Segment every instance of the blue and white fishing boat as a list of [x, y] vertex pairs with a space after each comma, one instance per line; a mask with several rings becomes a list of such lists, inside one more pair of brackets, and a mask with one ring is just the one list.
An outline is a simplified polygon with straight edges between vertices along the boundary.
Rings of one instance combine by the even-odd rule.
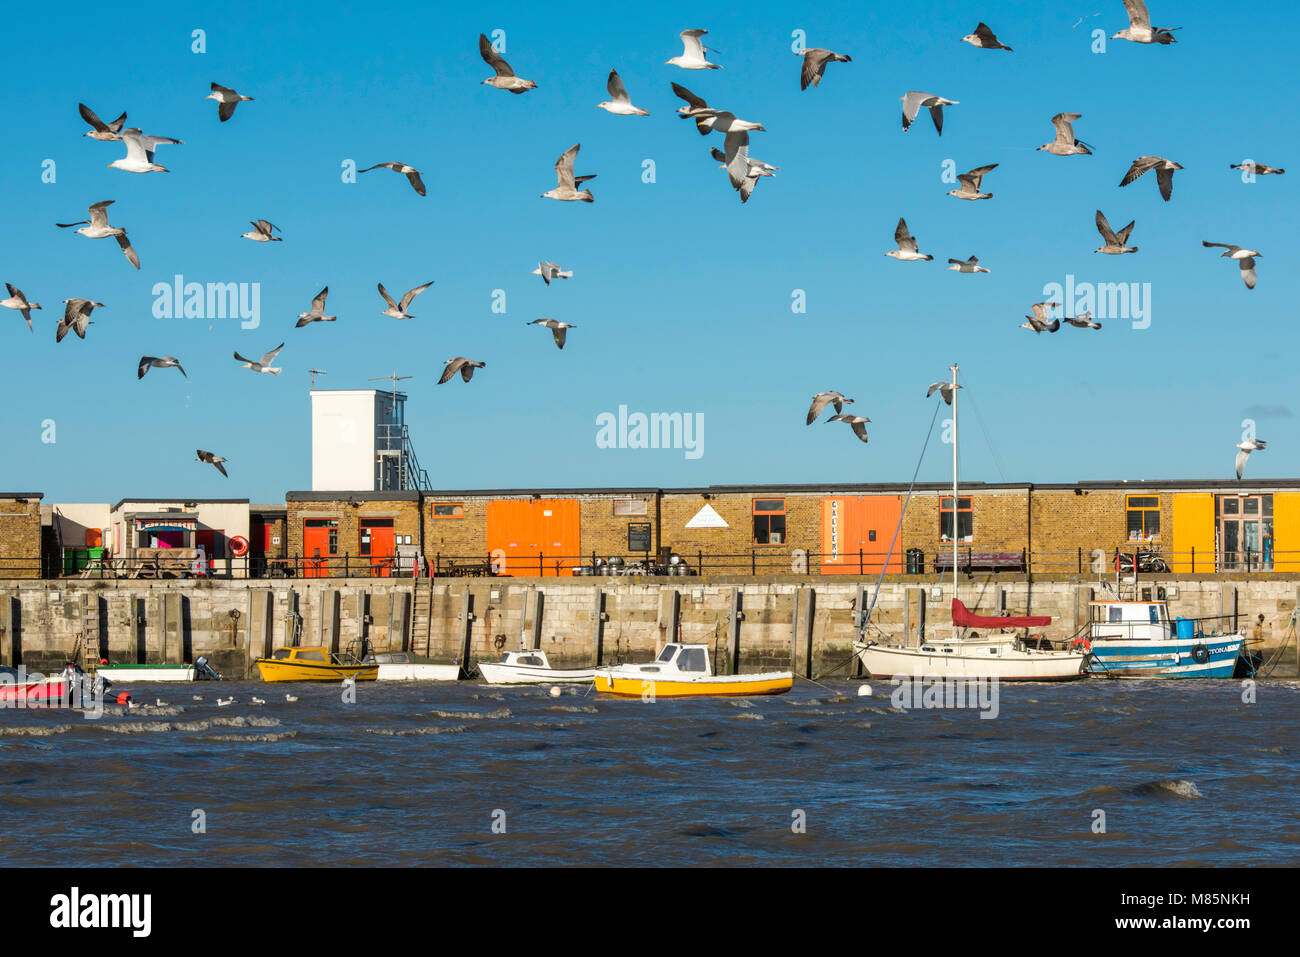
[[1242, 650], [1245, 634], [1205, 634], [1196, 620], [1184, 618], [1170, 619], [1166, 602], [1162, 600], [1133, 601], [1101, 600], [1090, 603], [1089, 635], [1074, 642], [1088, 652], [1087, 669], [1090, 674], [1103, 677], [1142, 678], [1231, 678]]

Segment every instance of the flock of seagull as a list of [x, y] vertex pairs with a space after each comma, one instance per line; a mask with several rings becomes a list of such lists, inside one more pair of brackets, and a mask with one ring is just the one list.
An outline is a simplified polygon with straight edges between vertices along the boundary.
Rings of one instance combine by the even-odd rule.
[[[750, 157], [750, 133], [766, 131], [763, 125], [709, 105], [706, 100], [675, 82], [670, 87], [685, 104], [676, 110], [680, 118], [693, 120], [700, 135], [723, 134], [723, 149], [711, 148], [709, 153], [726, 171], [731, 186], [746, 203], [760, 179], [773, 176], [780, 168]], [[125, 127], [126, 112], [107, 124], [85, 104], [78, 104], [81, 117], [92, 128], [83, 135], [98, 141], [123, 143], [127, 153], [108, 167], [139, 174], [169, 171], [154, 160], [159, 146], [184, 145], [181, 140]], [[113, 199], [91, 204], [87, 221], [55, 224], [90, 239], [114, 238], [131, 266], [140, 270], [140, 260], [123, 227], [109, 224], [108, 211]], [[540, 196], [563, 202], [595, 202], [586, 184], [597, 174], [574, 174], [580, 143], [573, 144], [555, 162], [556, 186]], [[479, 36], [479, 54], [494, 71], [482, 84], [517, 95], [537, 89], [537, 83], [519, 76], [483, 33]], [[1176, 43], [1172, 28], [1153, 27], [1144, 0], [1123, 0], [1130, 26], [1111, 37], [1142, 44]], [[923, 108], [928, 110], [937, 135], [942, 135], [945, 107], [957, 106], [960, 101], [921, 91], [908, 91], [902, 98], [902, 131], [908, 132]], [[1055, 138], [1037, 149], [1056, 156], [1092, 155], [1092, 147], [1075, 137], [1074, 124], [1083, 117], [1079, 112], [1060, 112], [1051, 118]], [[1161, 156], [1138, 156], [1118, 184], [1125, 187], [1154, 169], [1159, 192], [1166, 202], [1172, 199], [1173, 174], [1184, 167]], [[806, 420], [810, 426], [830, 404], [837, 413], [828, 420], [847, 423], [860, 441], [867, 442], [866, 417], [848, 414], [842, 408], [855, 401], [834, 390], [815, 395]], [[688, 29], [679, 34], [684, 50], [665, 64], [687, 70], [719, 70], [720, 64], [709, 62], [704, 29]], [[801, 50], [800, 89], [818, 88], [830, 63], [852, 63], [850, 55], [823, 48]], [[55, 332], [58, 342], [71, 330], [84, 340], [92, 311], [105, 304], [84, 298], [64, 299], [65, 313]], [[644, 117], [650, 113], [634, 105], [619, 72], [611, 68], [606, 85], [610, 99], [595, 105], [612, 115]], [[1111, 255], [1136, 254], [1139, 247], [1127, 245], [1135, 222], [1115, 232], [1100, 209], [1096, 211], [1096, 227], [1104, 242], [1095, 252]], [[994, 194], [981, 190], [984, 177], [999, 166], [994, 162], [957, 175], [958, 187], [947, 194], [967, 201], [991, 200]], [[1223, 248], [1222, 257], [1236, 260], [1247, 289], [1255, 288], [1258, 251], [1232, 244], [1203, 241], [1205, 247]], [[894, 234], [896, 248], [884, 254], [902, 262], [931, 262], [935, 256], [922, 252], [901, 216]], [[380, 282], [377, 289], [386, 306], [380, 314], [399, 320], [414, 318], [408, 311], [414, 299], [433, 284], [431, 280], [409, 290], [396, 302]], [[1062, 321], [1049, 316], [1061, 303], [1035, 303], [1021, 328], [1037, 333], [1058, 331]], [[207, 99], [216, 100], [221, 123], [231, 120], [239, 103], [254, 99], [213, 82]], [[465, 383], [487, 363], [459, 355], [445, 361], [439, 385], [460, 374]], [[356, 171], [362, 173], [382, 168], [404, 175], [418, 196], [427, 196], [420, 170], [402, 162], [382, 162]], [[1012, 52], [984, 22], [960, 40], [980, 49]], [[19, 312], [32, 330], [31, 311], [43, 308], [7, 282], [8, 296], [0, 305]], [[339, 318], [325, 313], [328, 285], [299, 316], [295, 328]], [[256, 360], [233, 353], [244, 369], [273, 376], [282, 370], [272, 365], [284, 342]], [[260, 243], [282, 242], [279, 226], [258, 218], [241, 238]], [[183, 368], [176, 356], [141, 356], [136, 376], [141, 380], [151, 368]], [[551, 330], [556, 347], [563, 350], [571, 323], [543, 317], [527, 323]], [[545, 259], [532, 272], [546, 283], [573, 277], [573, 271]], [[948, 258], [948, 270], [966, 274], [990, 273], [973, 254], [964, 260]], [[1266, 443], [1253, 439], [1236, 446], [1238, 479], [1251, 452], [1264, 449]], [[1063, 320], [1074, 327], [1099, 330], [1102, 326], [1086, 312]], [[1260, 175], [1283, 174], [1286, 170], [1256, 163], [1231, 165]], [[226, 476], [225, 458], [197, 449], [197, 460], [211, 464]], [[932, 383], [926, 398], [938, 391], [949, 405], [953, 397], [950, 383]]]

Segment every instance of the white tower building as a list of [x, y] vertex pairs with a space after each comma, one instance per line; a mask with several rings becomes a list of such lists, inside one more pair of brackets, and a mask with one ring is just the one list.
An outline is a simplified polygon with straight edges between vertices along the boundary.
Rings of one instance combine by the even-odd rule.
[[405, 394], [397, 391], [360, 390], [312, 390], [312, 491], [386, 491], [428, 488], [428, 479], [415, 456], [404, 421]]

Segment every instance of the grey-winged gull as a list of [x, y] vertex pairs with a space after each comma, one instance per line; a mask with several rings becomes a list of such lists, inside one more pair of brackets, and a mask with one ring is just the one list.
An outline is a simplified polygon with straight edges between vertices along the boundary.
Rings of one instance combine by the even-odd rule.
[[518, 95], [538, 87], [534, 81], [518, 77], [509, 65], [495, 49], [484, 34], [479, 34], [479, 53], [486, 63], [494, 69], [496, 75], [481, 81], [481, 85], [489, 85]]
[[1266, 164], [1257, 163], [1252, 161], [1248, 161], [1241, 164], [1230, 164], [1230, 168], [1242, 170], [1258, 175], [1279, 174], [1277, 175], [1285, 174], [1285, 169], [1272, 167]]
[[966, 261], [950, 258], [948, 261], [950, 265], [946, 268], [950, 271], [956, 271], [962, 273], [990, 273], [990, 270], [979, 265], [979, 259], [973, 255]]
[[358, 170], [359, 174], [379, 168], [386, 168], [405, 175], [416, 193], [422, 197], [426, 196], [426, 188], [421, 178], [420, 171], [404, 163], [398, 162], [382, 162], [366, 168]]
[[703, 45], [702, 38], [709, 31], [702, 29], [689, 29], [684, 31], [679, 35], [683, 43], [683, 53], [666, 61], [666, 65], [674, 65], [688, 70], [711, 69], [721, 69], [720, 65], [709, 63], [706, 54], [707, 48]]
[[270, 366], [277, 354], [281, 351], [285, 344], [283, 341], [279, 346], [264, 354], [257, 361], [240, 355], [237, 351], [233, 353], [235, 359], [243, 363], [243, 368], [247, 368], [259, 373], [274, 375], [280, 373], [283, 369]]
[[127, 115], [124, 111], [118, 118], [110, 123], [105, 123], [86, 105], [79, 103], [78, 108], [83, 119], [93, 128], [82, 135], [106, 142], [116, 141], [120, 139], [120, 132], [125, 122]]
[[1117, 232], [1113, 231], [1102, 211], [1096, 210], [1096, 226], [1105, 243], [1093, 252], [1114, 255], [1133, 253], [1139, 252], [1137, 246], [1130, 247], [1126, 244], [1135, 224], [1134, 220]]
[[150, 368], [166, 368], [175, 367], [181, 372], [183, 376], [187, 376], [179, 360], [169, 354], [160, 357], [148, 356], [142, 356], [139, 361], [137, 372], [138, 380], [143, 378]]
[[[124, 228], [109, 226], [106, 208], [116, 201], [110, 200], [97, 202], [89, 207], [90, 219], [69, 224], [55, 224], [60, 228], [70, 228], [75, 226], [83, 226], [75, 232], [92, 239], [99, 238], [114, 237], [128, 260], [136, 269], [140, 269], [140, 262], [137, 254], [129, 242]], [[86, 222], [90, 225], [81, 225]]]
[[992, 30], [984, 22], [979, 22], [973, 34], [962, 37], [961, 40], [981, 49], [999, 49], [1011, 52], [1012, 48], [1000, 42]]
[[551, 330], [557, 347], [562, 350], [564, 346], [566, 338], [566, 331], [570, 328], [576, 328], [576, 325], [549, 318], [542, 318], [531, 321], [525, 325], [538, 325], [543, 326]]
[[1052, 333], [1056, 332], [1060, 327], [1060, 322], [1057, 318], [1048, 322], [1047, 317], [1048, 312], [1060, 306], [1059, 302], [1042, 302], [1031, 305], [1032, 316], [1026, 316], [1027, 322], [1022, 324], [1021, 327], [1039, 333], [1046, 331]]
[[382, 283], [378, 283], [378, 290], [388, 306], [381, 314], [397, 319], [414, 318], [406, 311], [413, 299], [434, 283], [432, 280], [407, 291], [402, 297], [399, 304], [393, 300], [384, 287]]
[[941, 394], [941, 397], [946, 404], [952, 405], [954, 390], [964, 388], [959, 384], [955, 384], [945, 381], [932, 383], [929, 387], [926, 394], [927, 399], [937, 391]]
[[1038, 150], [1061, 156], [1085, 154], [1090, 155], [1092, 151], [1089, 146], [1081, 141], [1076, 140], [1073, 130], [1072, 123], [1081, 118], [1082, 114], [1062, 112], [1053, 116], [1051, 121], [1055, 129], [1056, 133], [1054, 140], [1050, 143], [1040, 146]]
[[56, 329], [56, 343], [61, 341], [70, 329], [74, 331], [79, 338], [84, 339], [89, 324], [93, 323], [88, 319], [94, 308], [102, 308], [105, 304], [82, 298], [65, 299], [65, 312]]
[[817, 419], [828, 404], [833, 406], [836, 413], [842, 413], [844, 404], [852, 404], [855, 400], [847, 397], [835, 390], [830, 390], [814, 394], [806, 419], [806, 425], [810, 425]]
[[10, 297], [0, 301], [0, 306], [19, 311], [26, 321], [30, 331], [35, 332], [29, 311], [35, 309], [39, 310], [43, 308], [39, 303], [31, 302], [26, 298], [23, 292], [11, 284], [6, 283], [6, 288]]
[[1131, 183], [1152, 169], [1156, 170], [1159, 189], [1161, 195], [1165, 201], [1171, 200], [1173, 176], [1174, 171], [1183, 169], [1182, 165], [1158, 156], [1141, 156], [1135, 160], [1119, 185], [1123, 187]]
[[1155, 43], [1165, 45], [1176, 42], [1171, 31], [1181, 28], [1153, 28], [1145, 0], [1123, 0], [1130, 23], [1129, 27], [1112, 35], [1110, 39], [1122, 39], [1137, 43], [1148, 44]]
[[619, 74], [612, 68], [607, 80], [607, 90], [611, 98], [609, 101], [598, 103], [597, 107], [613, 114], [620, 115], [649, 116], [649, 112], [633, 105]]
[[324, 321], [336, 321], [338, 317], [323, 314], [328, 293], [328, 286], [326, 286], [313, 298], [310, 311], [299, 314], [295, 328], [299, 328], [313, 322]]
[[595, 178], [596, 174], [591, 174], [578, 177], [574, 176], [574, 163], [581, 144], [574, 144], [557, 159], [555, 166], [558, 187], [541, 194], [541, 198], [549, 198], [561, 201], [571, 201], [594, 202], [594, 197], [589, 189], [578, 190], [577, 186], [588, 180]]
[[550, 261], [542, 261], [538, 263], [538, 267], [529, 273], [533, 275], [538, 275], [543, 279], [545, 284], [549, 285], [552, 280], [557, 279], [567, 279], [573, 276], [573, 270], [565, 270], [557, 263]]
[[1085, 328], [1097, 330], [1102, 328], [1101, 324], [1093, 320], [1091, 312], [1079, 313], [1076, 317], [1064, 317], [1063, 321], [1068, 324], [1079, 328]]
[[486, 363], [469, 359], [465, 357], [455, 357], [446, 361], [444, 370], [437, 384], [443, 384], [453, 378], [458, 370], [464, 382], [469, 382], [475, 369], [485, 367]]
[[226, 462], [227, 458], [214, 455], [214, 453], [200, 449], [196, 451], [196, 461], [199, 461], [211, 464], [224, 476], [228, 477], [228, 473], [222, 463]]
[[1247, 461], [1252, 451], [1263, 451], [1266, 447], [1266, 441], [1253, 438], [1245, 440], [1234, 447], [1239, 450], [1235, 458], [1236, 477], [1241, 480]]
[[884, 255], [903, 261], [933, 261], [933, 255], [919, 253], [917, 242], [910, 232], [904, 218], [900, 217], [895, 232], [894, 237], [898, 248], [888, 251]]
[[925, 107], [929, 109], [936, 130], [941, 137], [943, 122], [943, 105], [957, 105], [959, 101], [954, 101], [929, 93], [917, 91], [910, 91], [899, 99], [903, 102], [902, 117], [902, 125], [905, 132], [909, 129], [921, 108]]
[[229, 121], [239, 102], [252, 101], [253, 97], [245, 96], [230, 88], [211, 82], [210, 87], [212, 92], [205, 98], [217, 100], [219, 117], [221, 122]]
[[961, 199], [971, 201], [988, 199], [992, 198], [993, 194], [980, 192], [980, 188], [983, 176], [998, 166], [997, 163], [976, 168], [958, 176], [958, 180], [961, 184], [961, 189], [949, 191], [948, 195]]
[[181, 145], [182, 141], [167, 137], [145, 135], [139, 128], [131, 128], [120, 131], [120, 140], [128, 147], [126, 156], [110, 163], [108, 167], [136, 173], [168, 172], [167, 168], [154, 162], [154, 155], [157, 146], [163, 144]]
[[1256, 288], [1256, 267], [1255, 258], [1263, 255], [1256, 250], [1246, 249], [1237, 245], [1203, 241], [1201, 245], [1205, 247], [1224, 248], [1225, 252], [1220, 254], [1220, 258], [1229, 258], [1238, 261], [1242, 279], [1248, 289]]
[[817, 87], [822, 79], [826, 65], [831, 62], [852, 62], [851, 56], [834, 52], [823, 48], [808, 48], [802, 52], [803, 59], [800, 78], [801, 90], [805, 90], [810, 86]]
[[278, 227], [266, 220], [260, 219], [249, 223], [254, 227], [252, 231], [242, 234], [241, 237], [257, 242], [266, 242], [270, 241], [283, 242], [282, 238], [273, 236], [272, 231], [282, 231]]
[[868, 436], [864, 425], [872, 420], [868, 418], [854, 415], [844, 414], [837, 414], [829, 418], [827, 422], [841, 421], [850, 425], [855, 435], [864, 443], [868, 442]]

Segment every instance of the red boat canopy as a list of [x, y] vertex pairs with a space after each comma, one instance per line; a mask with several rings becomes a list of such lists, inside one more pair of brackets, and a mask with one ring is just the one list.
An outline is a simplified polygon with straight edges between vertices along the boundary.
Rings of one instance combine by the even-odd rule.
[[952, 616], [954, 626], [971, 628], [978, 627], [999, 629], [1023, 627], [1040, 627], [1050, 625], [1052, 618], [1048, 616], [1028, 616], [1016, 617], [1010, 616], [1000, 617], [979, 615], [969, 611], [961, 601], [954, 598], [952, 602]]

